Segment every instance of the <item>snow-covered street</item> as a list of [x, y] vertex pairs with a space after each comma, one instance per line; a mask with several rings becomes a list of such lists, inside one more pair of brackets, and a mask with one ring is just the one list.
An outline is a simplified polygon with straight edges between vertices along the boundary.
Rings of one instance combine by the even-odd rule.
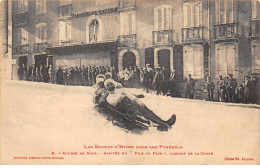
[[[176, 122], [168, 132], [160, 132], [155, 128], [151, 128], [147, 131], [139, 133], [135, 133], [127, 131], [115, 126], [103, 116], [94, 110], [94, 105], [92, 99], [94, 92], [94, 88], [79, 86], [68, 86], [20, 81], [5, 81], [1, 87], [1, 152], [1, 163], [6, 164], [115, 164], [231, 164], [260, 164], [260, 105], [252, 105], [232, 104], [175, 98], [160, 96], [153, 94], [146, 94], [142, 90], [134, 89], [130, 89], [130, 92], [145, 94], [145, 98], [141, 100], [151, 109], [163, 119], [168, 119], [172, 114], [176, 114], [177, 118]], [[159, 148], [153, 149], [136, 149], [125, 148], [121, 149], [93, 148], [87, 149], [83, 146], [115, 146], [119, 145], [130, 146], [159, 146]], [[14, 157], [63, 157], [63, 159], [14, 159]], [[69, 155], [68, 152], [97, 152], [97, 155]], [[114, 152], [127, 152], [127, 155], [104, 155], [103, 151]], [[167, 149], [162, 146], [178, 146], [183, 148]], [[173, 155], [174, 152], [181, 153], [185, 153], [185, 155]], [[142, 153], [151, 152], [151, 155], [142, 155]], [[237, 158], [240, 160], [229, 160], [226, 158]], [[241, 160], [244, 158], [253, 158], [253, 160]], [[155, 154], [161, 152], [162, 155]], [[188, 155], [188, 153], [193, 153], [193, 155]], [[194, 154], [199, 152], [199, 156]]]

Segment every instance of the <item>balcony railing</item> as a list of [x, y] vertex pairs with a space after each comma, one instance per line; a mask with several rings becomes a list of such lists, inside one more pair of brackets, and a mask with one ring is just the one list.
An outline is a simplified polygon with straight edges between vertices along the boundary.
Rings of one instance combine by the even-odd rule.
[[122, 47], [126, 47], [135, 48], [136, 46], [136, 34], [132, 34], [130, 35], [125, 35], [119, 36], [119, 46]]
[[43, 42], [39, 43], [35, 43], [34, 46], [34, 53], [45, 53], [46, 52], [46, 48], [52, 46], [48, 43], [46, 42]]
[[217, 40], [225, 40], [223, 41], [229, 40], [233, 40], [238, 38], [238, 24], [236, 23], [230, 23], [228, 24], [223, 24], [215, 25], [214, 28], [214, 39]]
[[173, 36], [173, 31], [171, 30], [162, 30], [160, 31], [153, 31], [153, 45], [157, 46], [160, 45], [172, 45], [173, 43], [172, 34]]
[[250, 37], [254, 39], [258, 39], [259, 41], [260, 33], [260, 20], [252, 20], [251, 23], [251, 30]]
[[204, 37], [203, 34], [203, 27], [193, 27], [189, 28], [183, 28], [182, 31], [182, 41], [183, 43], [198, 42], [203, 42]]
[[19, 45], [15, 45], [15, 50], [14, 54], [17, 55], [21, 55], [30, 53], [29, 52], [29, 45], [27, 44], [17, 44]]
[[68, 5], [59, 6], [59, 11], [60, 17], [71, 17], [72, 15], [72, 4], [68, 4]]
[[119, 7], [120, 9], [125, 8], [132, 8], [136, 7], [136, 1], [134, 0], [119, 0]]
[[22, 13], [16, 14], [16, 18], [17, 20], [16, 25], [18, 26], [27, 25], [28, 21], [28, 12], [24, 12], [26, 13]]

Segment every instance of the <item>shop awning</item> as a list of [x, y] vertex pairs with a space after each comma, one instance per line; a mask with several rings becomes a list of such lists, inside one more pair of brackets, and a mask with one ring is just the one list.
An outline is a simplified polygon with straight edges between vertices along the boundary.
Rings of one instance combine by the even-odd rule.
[[102, 51], [116, 51], [117, 49], [117, 41], [111, 41], [109, 42], [105, 42], [86, 44], [74, 44], [59, 46], [54, 46], [46, 48], [48, 53], [50, 54], [61, 55], [65, 55], [79, 53], [99, 52]]

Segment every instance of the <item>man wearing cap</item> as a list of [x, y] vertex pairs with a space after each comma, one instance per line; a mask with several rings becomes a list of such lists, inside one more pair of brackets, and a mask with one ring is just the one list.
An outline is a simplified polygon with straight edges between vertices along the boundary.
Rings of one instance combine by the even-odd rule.
[[229, 75], [226, 85], [227, 92], [228, 96], [228, 100], [229, 102], [233, 102], [234, 104], [235, 100], [235, 90], [237, 86], [237, 81], [233, 78], [233, 74], [229, 74]]
[[209, 101], [213, 101], [213, 96], [215, 85], [213, 81], [212, 81], [210, 76], [207, 76], [207, 80], [206, 84], [207, 92], [209, 100]]
[[187, 83], [187, 97], [190, 99], [194, 99], [194, 92], [195, 84], [195, 80], [191, 78], [191, 74], [188, 74]]

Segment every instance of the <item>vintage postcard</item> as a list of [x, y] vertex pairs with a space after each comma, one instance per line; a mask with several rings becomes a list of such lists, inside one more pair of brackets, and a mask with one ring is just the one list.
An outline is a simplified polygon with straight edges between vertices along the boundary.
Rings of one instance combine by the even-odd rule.
[[0, 120], [0, 165], [7, 165], [211, 165], [260, 165], [260, 159], [260, 0], [255, 0], [0, 0]]

